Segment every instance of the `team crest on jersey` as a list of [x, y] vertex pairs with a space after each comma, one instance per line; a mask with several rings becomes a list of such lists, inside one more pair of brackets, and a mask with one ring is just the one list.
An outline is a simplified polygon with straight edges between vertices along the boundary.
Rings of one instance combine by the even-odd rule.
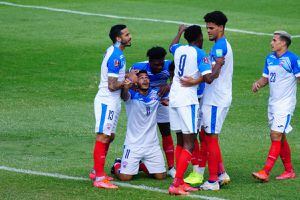
[[117, 67], [120, 65], [120, 61], [116, 59], [114, 59], [114, 66]]
[[300, 67], [300, 60], [297, 60], [298, 67]]
[[218, 57], [222, 57], [223, 55], [223, 50], [221, 49], [216, 49], [216, 56]]
[[209, 60], [208, 57], [204, 57], [203, 59], [203, 63], [209, 64]]

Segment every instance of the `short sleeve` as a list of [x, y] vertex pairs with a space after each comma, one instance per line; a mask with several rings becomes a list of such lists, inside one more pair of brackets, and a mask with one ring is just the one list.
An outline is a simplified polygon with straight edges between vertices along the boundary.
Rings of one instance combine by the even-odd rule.
[[180, 44], [173, 44], [170, 48], [169, 50], [171, 54], [172, 52], [173, 56], [175, 52], [178, 47], [183, 46]]
[[213, 58], [217, 58], [224, 57], [227, 53], [227, 46], [226, 41], [227, 40], [223, 39], [221, 40], [216, 43], [215, 44], [212, 49], [211, 51], [211, 55]]
[[121, 56], [117, 56], [113, 54], [108, 60], [107, 64], [108, 72], [108, 76], [114, 77], [118, 77], [119, 76], [119, 72], [122, 67], [122, 63], [120, 57]]
[[300, 77], [300, 58], [297, 56], [295, 60], [290, 64], [292, 64], [292, 68], [293, 72], [296, 77]]
[[262, 76], [266, 78], [270, 77], [269, 76], [269, 71], [268, 66], [267, 59], [265, 59], [265, 66], [264, 67]]
[[211, 65], [209, 63], [209, 59], [205, 52], [198, 49], [197, 52], [197, 59], [198, 69], [200, 72], [202, 76], [207, 75], [205, 74], [211, 73]]

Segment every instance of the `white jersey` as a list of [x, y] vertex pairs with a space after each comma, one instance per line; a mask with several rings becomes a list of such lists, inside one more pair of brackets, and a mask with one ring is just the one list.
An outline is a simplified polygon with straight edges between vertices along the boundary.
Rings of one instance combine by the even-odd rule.
[[127, 119], [128, 119], [127, 124], [127, 128], [125, 141], [124, 145], [132, 147], [151, 147], [159, 144], [157, 133], [157, 110], [160, 103], [160, 99], [158, 95], [158, 91], [154, 89], [149, 89], [149, 93], [145, 96], [138, 92], [130, 90], [130, 97], [125, 103], [126, 107]]
[[210, 52], [210, 60], [213, 67], [215, 63], [216, 58], [225, 57], [225, 62], [221, 69], [220, 73], [218, 78], [214, 80], [211, 84], [206, 84], [203, 96], [203, 104], [207, 105], [211, 105], [221, 107], [228, 107], [231, 105], [232, 97], [232, 87], [233, 65], [233, 55], [231, 47], [226, 38], [223, 37], [216, 41]]
[[274, 52], [270, 54], [266, 57], [264, 70], [262, 76], [268, 78], [270, 90], [270, 93], [268, 109], [270, 113], [283, 114], [293, 114], [296, 104], [297, 79], [296, 77], [300, 77], [300, 61], [298, 56], [289, 51], [288, 51], [278, 58]]
[[120, 95], [121, 90], [113, 91], [114, 92], [109, 91], [108, 86], [108, 77], [117, 77], [119, 81], [123, 81], [125, 78], [126, 61], [122, 51], [119, 48], [112, 45], [106, 51], [101, 67], [101, 71], [99, 89], [97, 96], [103, 99], [103, 98], [110, 102], [114, 101], [115, 102], [121, 102]]
[[199, 78], [201, 73], [202, 76], [206, 74], [211, 73], [211, 67], [208, 58], [203, 50], [195, 46], [175, 44], [170, 47], [170, 51], [174, 56], [174, 61], [175, 67], [173, 80], [170, 91], [169, 98], [170, 99], [169, 104], [170, 107], [181, 107], [196, 104], [198, 104], [197, 91], [197, 85], [190, 87], [182, 87], [179, 80], [185, 76], [190, 76], [195, 79]]

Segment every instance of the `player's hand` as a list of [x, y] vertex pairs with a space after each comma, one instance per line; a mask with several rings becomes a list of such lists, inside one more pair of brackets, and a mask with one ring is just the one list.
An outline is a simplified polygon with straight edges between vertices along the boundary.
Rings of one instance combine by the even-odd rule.
[[132, 86], [132, 81], [130, 79], [126, 78], [123, 83], [123, 87], [126, 89], [130, 89]]
[[161, 99], [161, 104], [164, 106], [168, 106], [169, 104], [169, 99], [165, 98], [163, 99]]
[[133, 70], [131, 70], [131, 71], [127, 73], [125, 77], [131, 81], [133, 83], [137, 83], [138, 79], [136, 74], [140, 71], [136, 69]]
[[193, 77], [188, 76], [184, 76], [181, 78], [180, 79], [181, 86], [186, 87], [190, 87], [196, 85], [195, 81], [197, 80], [192, 78]]
[[254, 93], [258, 91], [260, 88], [261, 87], [259, 83], [257, 81], [255, 82], [254, 82], [252, 86], [252, 90]]
[[220, 64], [218, 65], [223, 66], [225, 62], [225, 57], [219, 57], [215, 59], [216, 64]]
[[187, 26], [183, 24], [182, 24], [179, 26], [178, 33], [182, 33], [181, 34], [186, 30]]
[[158, 91], [158, 96], [162, 97], [163, 96], [169, 92], [170, 90], [170, 86], [167, 84], [160, 86], [159, 93]]

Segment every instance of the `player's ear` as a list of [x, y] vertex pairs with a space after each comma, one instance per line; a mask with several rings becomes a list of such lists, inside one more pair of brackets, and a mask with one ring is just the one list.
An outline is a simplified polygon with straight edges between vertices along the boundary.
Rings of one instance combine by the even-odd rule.
[[122, 41], [121, 37], [117, 36], [116, 39], [117, 42], [121, 42]]

